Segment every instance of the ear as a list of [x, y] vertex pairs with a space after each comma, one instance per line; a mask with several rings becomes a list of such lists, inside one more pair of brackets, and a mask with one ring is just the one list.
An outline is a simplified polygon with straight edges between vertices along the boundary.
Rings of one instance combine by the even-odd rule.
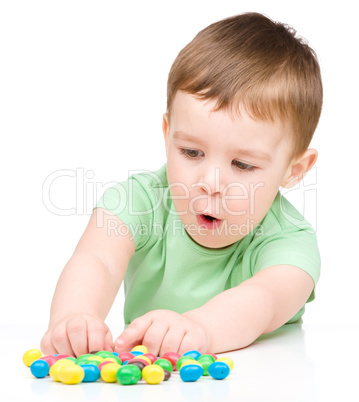
[[300, 156], [292, 160], [282, 180], [281, 187], [287, 188], [291, 188], [302, 180], [306, 174], [315, 164], [317, 160], [318, 156], [318, 152], [314, 149], [308, 149]]
[[169, 129], [168, 116], [168, 114], [164, 112], [162, 124], [162, 129], [164, 137], [165, 145], [166, 155], [167, 157], [168, 149]]

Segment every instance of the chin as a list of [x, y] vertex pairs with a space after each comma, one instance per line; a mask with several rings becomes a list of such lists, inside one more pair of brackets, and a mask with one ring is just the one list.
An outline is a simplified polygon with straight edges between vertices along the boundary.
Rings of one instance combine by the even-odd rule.
[[198, 244], [204, 247], [212, 249], [219, 249], [228, 247], [241, 239], [236, 239], [228, 240], [220, 239], [213, 237], [209, 234], [208, 236], [196, 236], [195, 238], [191, 237], [193, 241], [194, 241]]

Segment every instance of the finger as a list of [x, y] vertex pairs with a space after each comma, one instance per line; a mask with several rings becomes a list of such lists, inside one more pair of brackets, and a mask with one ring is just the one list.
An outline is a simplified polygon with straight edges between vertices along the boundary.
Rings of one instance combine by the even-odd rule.
[[148, 328], [152, 323], [150, 314], [145, 315], [140, 317], [134, 320], [122, 333], [115, 341], [115, 352], [129, 351], [135, 346], [142, 343], [142, 340]]
[[166, 334], [162, 343], [159, 356], [161, 356], [164, 354], [168, 352], [178, 352], [179, 349], [183, 338], [185, 334], [185, 330], [174, 327], [171, 327]]
[[58, 352], [55, 348], [52, 343], [51, 337], [52, 333], [51, 330], [48, 330], [45, 334], [40, 343], [40, 348], [43, 354], [46, 355], [53, 355], [58, 354]]
[[112, 335], [110, 331], [108, 329], [105, 335], [104, 347], [104, 351], [105, 350], [113, 352], [114, 350], [114, 344]]
[[89, 353], [88, 347], [87, 328], [87, 324], [86, 320], [80, 317], [74, 317], [68, 321], [67, 326], [67, 331], [70, 344], [75, 355], [77, 357], [83, 354]]
[[168, 331], [169, 327], [167, 322], [157, 320], [153, 322], [151, 326], [147, 329], [142, 342], [147, 348], [149, 353], [151, 353], [157, 356], [159, 355], [162, 343]]
[[182, 355], [187, 352], [193, 350], [198, 350], [198, 342], [196, 342], [194, 338], [191, 334], [191, 333], [188, 332], [184, 334], [182, 341], [180, 345], [178, 353]]
[[58, 354], [68, 354], [74, 356], [75, 356], [74, 352], [72, 349], [70, 342], [68, 338], [66, 326], [67, 325], [63, 324], [62, 325], [55, 327], [53, 331], [52, 332], [52, 343]]
[[106, 328], [103, 323], [97, 320], [91, 320], [87, 322], [87, 328], [88, 346], [89, 352], [94, 351], [100, 351], [104, 350], [106, 330]]

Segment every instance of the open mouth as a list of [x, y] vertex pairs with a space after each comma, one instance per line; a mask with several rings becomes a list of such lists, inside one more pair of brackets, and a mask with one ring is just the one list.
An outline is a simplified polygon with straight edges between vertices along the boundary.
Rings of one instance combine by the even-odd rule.
[[210, 230], [212, 230], [220, 226], [222, 222], [222, 220], [216, 218], [209, 215], [199, 214], [201, 215], [197, 215], [197, 220], [200, 226]]
[[216, 220], [217, 219], [213, 217], [208, 215], [203, 215], [205, 219], [212, 221]]

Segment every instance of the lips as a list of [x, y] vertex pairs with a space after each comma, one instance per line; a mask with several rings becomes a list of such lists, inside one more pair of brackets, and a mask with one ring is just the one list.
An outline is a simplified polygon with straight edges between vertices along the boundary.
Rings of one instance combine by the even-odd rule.
[[210, 215], [209, 215], [199, 214], [201, 215], [197, 215], [197, 220], [200, 226], [205, 228], [211, 230], [215, 229], [220, 226], [223, 221], [214, 217]]

